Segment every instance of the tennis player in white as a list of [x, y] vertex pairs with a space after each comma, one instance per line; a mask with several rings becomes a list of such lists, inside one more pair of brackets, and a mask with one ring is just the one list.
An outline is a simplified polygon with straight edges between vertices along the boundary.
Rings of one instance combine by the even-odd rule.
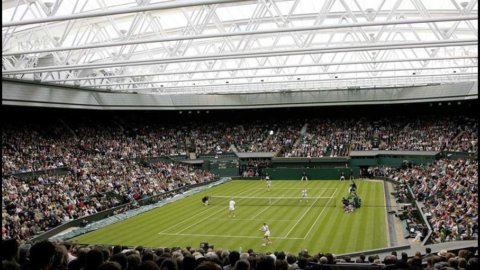
[[233, 197], [232, 197], [229, 202], [229, 216], [231, 217], [235, 217], [235, 204], [236, 204]]
[[263, 237], [265, 241], [266, 242], [262, 244], [262, 246], [271, 245], [272, 243], [269, 238], [270, 236], [270, 231], [268, 226], [265, 222], [262, 227], [259, 229], [264, 233], [264, 237]]
[[304, 198], [307, 203], [308, 201], [308, 197], [307, 190], [306, 188], [302, 190], [302, 193], [300, 201], [303, 201]]
[[271, 189], [272, 184], [271, 180], [267, 180], [266, 183], [267, 190], [270, 191]]

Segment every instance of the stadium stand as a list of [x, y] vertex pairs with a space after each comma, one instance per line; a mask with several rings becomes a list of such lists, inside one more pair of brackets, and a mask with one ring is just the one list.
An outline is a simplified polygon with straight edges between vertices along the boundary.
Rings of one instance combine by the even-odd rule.
[[63, 175], [55, 174], [44, 174], [33, 177], [28, 176], [20, 178], [14, 175], [2, 178], [2, 190], [4, 207], [2, 207], [2, 239], [12, 238], [22, 240], [28, 239], [41, 232], [46, 231], [68, 221], [93, 214], [128, 202], [140, 199], [180, 187], [212, 180], [215, 175], [200, 169], [195, 169], [188, 165], [159, 162], [144, 164], [127, 159], [119, 160], [101, 158], [97, 157], [81, 161], [70, 171]]
[[426, 214], [433, 229], [432, 241], [436, 243], [459, 240], [463, 240], [478, 239], [478, 206], [478, 161], [474, 160], [457, 160], [441, 159], [431, 164], [404, 169], [392, 174], [393, 177], [398, 179], [411, 187], [416, 200], [423, 203], [423, 210]]
[[[315, 157], [348, 155], [349, 150], [371, 150], [373, 137], [381, 137], [377, 150], [406, 150], [425, 151], [429, 150], [456, 151], [461, 150], [473, 153], [478, 153], [477, 123], [468, 117], [459, 115], [453, 118], [448, 116], [432, 121], [429, 116], [418, 117], [415, 121], [385, 119], [381, 121], [370, 120], [366, 122], [342, 119], [328, 120], [314, 119], [309, 125], [306, 133], [300, 137], [299, 131], [304, 125], [299, 119], [290, 121], [279, 121], [273, 125], [265, 123], [262, 127], [259, 123], [244, 129], [245, 123], [226, 123], [215, 126], [194, 124], [189, 135], [196, 145], [195, 150], [196, 154], [209, 154], [217, 152], [228, 152], [232, 143], [239, 151], [262, 152], [267, 151], [274, 152], [285, 151], [285, 157]], [[47, 127], [19, 125], [5, 127], [2, 134], [3, 147], [2, 168], [4, 174], [34, 171], [65, 166], [72, 166], [76, 163], [83, 163], [83, 159], [92, 159], [98, 154], [120, 158], [136, 158], [169, 155], [186, 155], [185, 136], [182, 128], [159, 126], [153, 121], [123, 124], [120, 127], [114, 124], [96, 122], [96, 126], [87, 122], [69, 123], [70, 129], [58, 124], [49, 123]], [[222, 130], [222, 136], [214, 135], [216, 130]], [[400, 134], [395, 139], [386, 134]], [[257, 139], [253, 139], [255, 134], [264, 134]], [[272, 136], [268, 136], [269, 130], [275, 130]], [[373, 130], [382, 130], [374, 134]], [[298, 139], [298, 145], [293, 146]], [[236, 133], [239, 129], [244, 132]], [[317, 130], [312, 133], [308, 130]]]
[[[4, 218], [4, 239], [12, 237], [27, 239], [36, 233], [47, 230], [69, 220], [94, 213], [118, 205], [128, 199], [137, 199], [185, 185], [211, 180], [214, 176], [208, 172], [171, 162], [146, 162], [149, 158], [172, 154], [186, 154], [185, 137], [178, 134], [188, 134], [183, 128], [168, 125], [162, 126], [146, 118], [136, 122], [126, 118], [110, 122], [103, 119], [92, 121], [85, 118], [74, 121], [65, 121], [58, 119], [44, 123], [7, 123], [2, 132], [2, 188], [6, 214]], [[195, 141], [197, 153], [208, 154], [219, 150], [228, 151], [227, 145], [232, 144], [238, 149], [252, 151], [277, 151], [291, 147], [291, 153], [330, 155], [346, 154], [350, 145], [348, 139], [362, 142], [355, 145], [370, 145], [373, 130], [381, 130], [379, 147], [386, 149], [400, 149], [398, 142], [406, 140], [413, 142], [413, 150], [425, 150], [432, 146], [436, 149], [477, 151], [476, 142], [476, 121], [466, 116], [443, 117], [433, 120], [427, 115], [410, 121], [403, 117], [378, 121], [364, 117], [358, 122], [341, 118], [313, 119], [306, 125], [297, 119], [276, 122], [272, 124], [257, 122], [247, 127], [246, 122], [221, 122], [212, 128], [209, 124], [194, 124], [188, 136]], [[474, 161], [451, 161], [443, 159], [430, 166], [409, 168], [400, 171], [387, 167], [369, 168], [371, 175], [386, 176], [411, 186], [419, 201], [423, 202], [434, 229], [433, 238], [437, 243], [457, 239], [477, 239], [478, 229], [472, 221], [478, 213], [472, 205], [477, 202], [476, 190], [478, 162]], [[259, 174], [268, 165], [267, 160], [252, 159], [248, 161], [244, 172], [246, 176]], [[404, 236], [413, 237], [411, 228], [416, 228], [419, 222], [411, 213], [403, 222], [410, 222]], [[397, 185], [397, 203], [407, 202], [406, 193], [403, 185]], [[254, 135], [261, 131], [266, 131], [263, 138], [252, 143]], [[47, 172], [43, 170], [65, 168], [68, 173]], [[441, 221], [450, 210], [456, 214], [446, 222]], [[390, 133], [401, 134], [391, 141], [384, 135]], [[53, 190], [64, 196], [52, 198], [49, 193]], [[220, 128], [225, 130], [224, 136], [215, 135]], [[439, 206], [439, 199], [450, 204], [443, 207]], [[433, 195], [434, 190], [445, 190], [441, 195]], [[245, 131], [242, 136], [233, 134], [240, 129]], [[301, 136], [300, 129], [306, 126], [306, 132]], [[96, 192], [96, 196], [84, 196], [90, 192]], [[37, 224], [29, 224], [35, 220], [43, 220]], [[465, 140], [470, 140], [470, 147], [466, 147]], [[420, 148], [415, 142], [423, 142]], [[312, 145], [310, 138], [316, 138]]]
[[[465, 270], [478, 269], [478, 59], [478, 0], [152, 0], [71, 0], [2, 0], [2, 112], [6, 119], [2, 128], [2, 268], [9, 270], [391, 270]], [[199, 248], [177, 246], [198, 241]], [[247, 246], [263, 237], [264, 245]], [[257, 222], [264, 222], [263, 230], [255, 228]], [[87, 238], [98, 233], [94, 241]]]

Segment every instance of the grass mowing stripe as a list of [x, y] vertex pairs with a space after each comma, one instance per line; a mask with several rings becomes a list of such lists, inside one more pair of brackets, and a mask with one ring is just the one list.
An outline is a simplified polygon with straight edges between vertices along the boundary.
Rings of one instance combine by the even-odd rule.
[[[376, 220], [378, 224], [386, 224], [383, 226], [377, 226], [379, 231], [378, 232], [377, 237], [385, 241], [385, 246], [388, 242], [387, 240], [388, 238], [386, 232], [386, 225], [387, 227], [386, 218], [386, 208], [384, 207], [380, 209], [384, 210], [382, 211], [377, 211], [374, 213], [376, 216]], [[382, 194], [382, 195], [377, 197], [379, 202], [386, 206], [385, 200], [383, 195], [384, 191], [383, 193], [384, 188], [383, 185], [378, 185], [378, 190], [377, 194]]]
[[[360, 208], [360, 209], [362, 213], [363, 220], [359, 223], [360, 228], [359, 229], [364, 232], [363, 234], [359, 235], [359, 236], [355, 244], [355, 248], [359, 249], [363, 248], [363, 244], [366, 241], [375, 242], [374, 237], [375, 233], [372, 234], [372, 227], [373, 229], [375, 224], [374, 221], [374, 217], [373, 212], [378, 210], [374, 207], [369, 210], [371, 211], [367, 211], [363, 210], [366, 208]], [[363, 191], [364, 197], [367, 193], [368, 194], [373, 198], [377, 197], [376, 190], [374, 186], [375, 185], [370, 185]], [[364, 241], [360, 241], [360, 239], [363, 239]]]
[[[231, 226], [230, 223], [240, 221], [236, 218], [239, 218], [245, 215], [249, 207], [240, 205], [236, 206], [237, 217], [235, 218], [229, 218], [229, 222], [230, 221], [228, 226], [215, 226], [219, 224], [214, 220], [210, 220], [210, 224], [203, 224], [208, 228], [212, 229], [215, 234], [213, 234], [207, 237], [214, 238], [218, 238], [212, 235], [223, 234], [228, 235], [232, 234], [231, 228], [235, 228], [235, 226]], [[228, 190], [228, 194], [234, 197], [239, 196], [247, 192], [251, 194], [251, 190], [248, 187], [249, 185], [243, 187], [243, 189], [238, 192], [233, 192], [233, 190], [239, 191], [239, 189], [232, 186], [232, 189]], [[225, 211], [224, 213], [218, 214], [226, 217], [228, 214], [226, 206], [225, 208], [221, 207], [220, 212]], [[214, 214], [219, 213], [217, 210]], [[192, 224], [197, 225], [198, 224]]]
[[[271, 212], [266, 213], [266, 215], [262, 217], [263, 221], [269, 223], [270, 228], [272, 233], [272, 237], [274, 235], [281, 235], [278, 227], [273, 227], [271, 223], [275, 218], [278, 214], [274, 211], [269, 211]], [[272, 184], [272, 189], [271, 191], [267, 191], [267, 193], [271, 193], [269, 192], [275, 193], [275, 196], [280, 197], [278, 198], [285, 196], [291, 196], [290, 192], [291, 188], [278, 189], [274, 186]], [[295, 212], [296, 208], [293, 212], [291, 209], [287, 211], [288, 208], [282, 207], [278, 207], [278, 206], [273, 210], [280, 209], [285, 209], [286, 211], [282, 212], [282, 216], [286, 215], [287, 213], [290, 214], [290, 213], [295, 215], [296, 216]], [[287, 224], [282, 227], [286, 228], [291, 222], [295, 222], [296, 220], [293, 216], [292, 218], [288, 217], [291, 221]]]
[[349, 214], [344, 212], [343, 209], [337, 207], [336, 211], [332, 211], [329, 215], [329, 218], [324, 220], [321, 224], [322, 231], [321, 234], [322, 239], [325, 243], [325, 247], [329, 252], [333, 252], [338, 253], [339, 247], [345, 246], [345, 243], [348, 243], [348, 231], [357, 232], [357, 227], [353, 226], [351, 217], [355, 214]]
[[[192, 222], [192, 218], [196, 222], [194, 223], [189, 226], [183, 228], [178, 232], [176, 233], [180, 233], [198, 224], [202, 221], [206, 220], [211, 217], [218, 214], [219, 213], [225, 209], [220, 208], [220, 209], [215, 211], [211, 214], [199, 220], [195, 219], [197, 218], [191, 217], [191, 216], [183, 221], [188, 223]], [[244, 189], [244, 190], [240, 192], [240, 194], [245, 193], [251, 191], [248, 189]], [[175, 229], [178, 229], [178, 226], [175, 226]], [[236, 207], [237, 209], [239, 208], [237, 207]], [[163, 231], [161, 232], [166, 232], [164, 231]], [[178, 225], [177, 223], [176, 225]]]
[[[284, 237], [285, 238], [289, 237], [288, 236], [295, 227], [302, 221], [303, 221], [304, 216], [306, 215], [313, 206], [318, 199], [316, 199], [312, 204], [312, 205], [308, 206], [310, 207], [306, 209], [308, 210], [305, 210], [301, 217], [298, 218], [298, 220], [291, 228]], [[323, 196], [323, 193], [322, 194]]]
[[[148, 220], [148, 224], [155, 224], [160, 222], [164, 225], [167, 225], [169, 222], [173, 226], [177, 224], [178, 220], [182, 220], [185, 215], [185, 211], [158, 211], [158, 208], [149, 211], [145, 213], [140, 214], [137, 221], [131, 225], [133, 231], [134, 230], [142, 229], [146, 226], [144, 222]], [[188, 207], [188, 206], [185, 202], [179, 201], [178, 204], [173, 204], [176, 206], [172, 206], [172, 203], [169, 203], [163, 206], [167, 209], [172, 208], [178, 208], [182, 209]], [[121, 225], [126, 225], [130, 223], [133, 219], [130, 219], [120, 222]], [[197, 214], [202, 214], [201, 212]]]
[[[306, 238], [316, 224], [319, 218], [323, 213], [327, 207], [327, 206], [324, 206], [321, 212], [317, 216], [314, 222], [310, 227], [306, 234], [305, 233], [304, 239]], [[334, 194], [331, 196], [334, 196], [336, 191], [337, 191], [335, 188]], [[327, 202], [327, 204], [328, 206], [328, 202], [331, 200], [330, 198]]]

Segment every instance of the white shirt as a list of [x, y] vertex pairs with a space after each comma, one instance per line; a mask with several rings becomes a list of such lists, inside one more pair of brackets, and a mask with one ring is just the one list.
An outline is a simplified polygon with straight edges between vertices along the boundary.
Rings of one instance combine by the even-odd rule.
[[265, 236], [270, 236], [270, 231], [268, 225], [263, 225], [261, 229], [264, 233]]
[[229, 203], [229, 210], [235, 210], [235, 201], [234, 200], [230, 200]]
[[303, 190], [302, 191], [302, 197], [307, 197], [307, 190], [305, 189]]

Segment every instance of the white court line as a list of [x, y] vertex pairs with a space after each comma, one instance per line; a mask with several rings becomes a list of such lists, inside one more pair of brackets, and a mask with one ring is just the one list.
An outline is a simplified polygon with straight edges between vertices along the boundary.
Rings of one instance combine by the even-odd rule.
[[271, 199], [268, 201], [270, 201], [270, 205], [267, 207], [266, 207], [261, 211], [254, 216], [252, 217], [255, 218], [260, 215], [260, 214], [264, 212], [272, 206], [273, 206], [271, 203]]
[[[305, 188], [273, 188], [273, 186], [271, 190], [302, 190]], [[334, 189], [334, 190], [337, 188], [312, 188], [308, 190], [323, 190]], [[252, 190], [265, 190], [265, 188], [252, 188]]]
[[[320, 212], [315, 220], [315, 221], [312, 225], [308, 231], [305, 235], [303, 239], [307, 239], [306, 238], [311, 231], [314, 226], [315, 226], [319, 219], [319, 218], [327, 207], [324, 207], [321, 212]], [[334, 198], [334, 196], [337, 191], [336, 187], [335, 190], [331, 197]], [[327, 202], [327, 205], [328, 203], [331, 199], [330, 198]]]
[[[200, 223], [200, 221], [201, 221], [205, 220], [212, 216], [217, 214], [223, 211], [226, 211], [225, 208], [219, 208], [221, 209], [214, 212], [210, 215], [193, 224], [181, 230], [180, 232], [185, 231], [185, 230], [194, 226]], [[183, 220], [180, 224], [184, 222], [191, 222], [191, 217], [194, 217], [192, 216]], [[173, 226], [168, 227], [166, 230], [170, 229], [171, 228], [178, 227], [179, 222]], [[207, 209], [203, 210], [205, 211], [201, 211], [201, 212], [194, 215], [195, 216], [201, 213], [203, 214], [203, 213], [207, 211]], [[248, 189], [243, 192], [240, 193], [242, 193], [251, 191]], [[163, 230], [158, 234], [165, 232], [165, 230]], [[208, 206], [207, 208], [209, 208]]]
[[[256, 236], [248, 236], [228, 235], [218, 235], [198, 234], [190, 234], [170, 233], [161, 233], [160, 231], [159, 235], [163, 235], [180, 236], [190, 236], [209, 237], [229, 238], [248, 238], [257, 239], [260, 237]], [[297, 240], [304, 240], [304, 238], [289, 238], [275, 237], [270, 237], [270, 238], [274, 239], [278, 239]]]
[[[187, 227], [186, 227], [179, 231], [180, 232], [184, 231], [194, 226], [195, 226], [205, 220], [206, 220], [215, 215], [218, 215], [218, 213], [216, 213], [221, 211], [215, 211], [214, 213], [210, 215], [205, 217], [205, 218], [199, 220], [198, 222], [194, 223], [191, 225]], [[226, 209], [222, 209], [223, 212]], [[186, 220], [190, 220], [189, 218]]]
[[[297, 221], [293, 226], [287, 233], [284, 237], [285, 239], [291, 232], [298, 224], [310, 210], [318, 199], [318, 197], [303, 214]], [[336, 192], [335, 190], [334, 194]]]
[[[210, 220], [226, 220], [243, 221], [249, 221], [253, 220], [258, 221], [258, 219], [256, 218], [244, 219], [234, 218], [236, 219], [226, 218], [213, 218]], [[273, 221], [286, 222], [294, 221], [297, 219], [268, 219], [269, 221]]]
[[[208, 212], [208, 209], [204, 209], [206, 210], [203, 210], [199, 212], [198, 212], [192, 216], [188, 217], [190, 218], [198, 216], [196, 215], [201, 215], [205, 213], [206, 212]], [[171, 226], [168, 228], [167, 229], [171, 228], [172, 227], [177, 227], [178, 225], [183, 223], [189, 221], [188, 219], [184, 219], [184, 220], [177, 223], [173, 226]]]
[[262, 211], [258, 212], [255, 216], [252, 217], [255, 218], [260, 215], [260, 214], [264, 212], [272, 206], [271, 203], [269, 206], [265, 207]]

